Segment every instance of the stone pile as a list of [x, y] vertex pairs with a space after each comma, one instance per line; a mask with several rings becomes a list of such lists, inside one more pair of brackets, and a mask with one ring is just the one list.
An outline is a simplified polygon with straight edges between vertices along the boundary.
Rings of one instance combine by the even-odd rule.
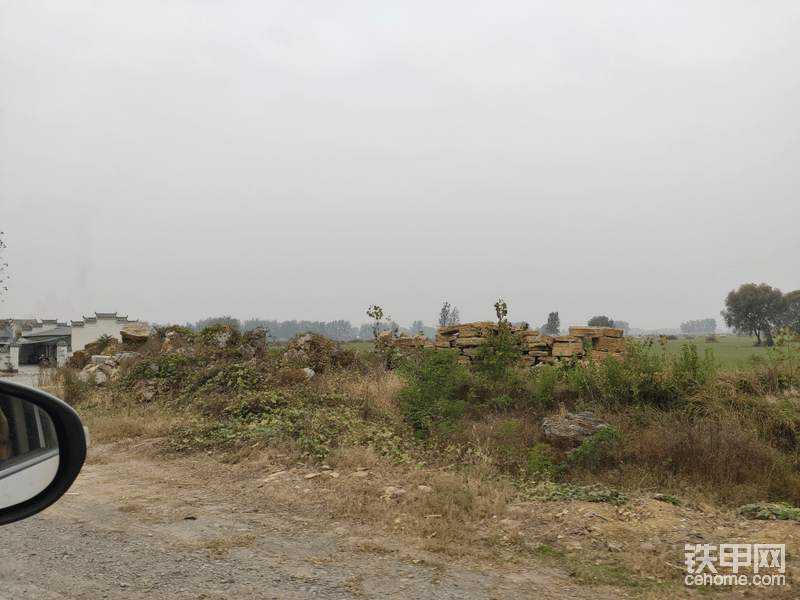
[[[620, 359], [625, 352], [625, 342], [622, 329], [603, 327], [569, 327], [569, 335], [555, 337], [535, 330], [524, 330], [520, 327], [513, 326], [510, 331], [519, 340], [524, 364], [529, 367], [539, 364], [552, 363], [562, 358], [581, 357], [587, 356], [584, 339], [591, 339], [592, 350], [591, 354], [593, 359], [600, 360], [610, 355]], [[428, 348], [439, 350], [448, 350], [454, 348], [459, 350], [459, 364], [469, 364], [480, 347], [499, 331], [498, 323], [490, 321], [482, 321], [439, 328], [433, 342], [423, 335], [409, 336], [403, 333], [399, 338], [394, 338], [391, 331], [384, 331], [379, 336], [379, 344], [395, 346], [402, 354], [408, 354]]]

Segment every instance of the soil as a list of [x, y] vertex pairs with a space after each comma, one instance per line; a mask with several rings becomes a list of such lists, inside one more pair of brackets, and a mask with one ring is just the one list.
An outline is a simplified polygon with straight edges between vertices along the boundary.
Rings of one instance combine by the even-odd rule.
[[[66, 496], [45, 511], [26, 520], [0, 528], [0, 600], [37, 598], [42, 600], [81, 599], [308, 599], [393, 598], [457, 599], [606, 598], [578, 585], [564, 569], [538, 564], [510, 568], [502, 563], [488, 566], [425, 552], [396, 536], [355, 524], [331, 519], [326, 510], [323, 489], [334, 477], [305, 479], [310, 470], [256, 462], [228, 466], [209, 456], [162, 456], [150, 441], [139, 445], [119, 443], [92, 447], [82, 472]], [[358, 485], [373, 486], [379, 477], [372, 472]]]
[[[793, 556], [800, 536], [797, 522], [748, 520], [734, 513], [699, 504], [675, 506], [646, 496], [632, 497], [626, 506], [581, 502], [516, 502], [497, 518], [474, 524], [478, 536], [510, 541], [507, 550], [500, 548], [494, 560], [455, 557], [424, 551], [421, 543], [386, 528], [331, 517], [330, 498], [345, 486], [359, 486], [378, 495], [392, 482], [375, 469], [360, 477], [281, 463], [273, 458], [226, 465], [215, 456], [163, 454], [155, 441], [91, 446], [86, 466], [68, 494], [50, 508], [30, 519], [0, 528], [0, 600], [29, 599], [298, 599], [392, 598], [526, 600], [536, 598], [594, 598], [628, 597], [637, 591], [627, 583], [615, 590], [612, 574], [602, 570], [623, 564], [653, 585], [640, 593], [648, 597], [701, 597], [683, 584], [685, 543], [785, 543], [789, 558], [785, 586], [778, 588], [735, 588], [719, 596], [795, 597]], [[519, 547], [546, 548], [551, 553], [592, 559], [597, 570], [571, 576], [560, 562], [535, 559], [518, 551]], [[387, 503], [387, 511], [402, 516], [402, 505]]]

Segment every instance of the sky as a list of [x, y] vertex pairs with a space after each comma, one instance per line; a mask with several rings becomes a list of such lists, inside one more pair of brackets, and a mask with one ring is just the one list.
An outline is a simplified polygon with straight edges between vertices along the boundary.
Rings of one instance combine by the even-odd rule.
[[0, 296], [0, 317], [71, 319], [107, 311], [157, 323], [186, 323], [209, 317], [368, 322], [367, 309], [375, 303], [403, 327], [418, 319], [434, 326], [443, 301], [459, 308], [463, 322], [495, 319], [494, 302], [506, 300], [510, 320], [542, 324], [557, 310], [563, 326], [584, 324], [594, 315], [605, 315], [640, 328], [676, 327], [685, 320], [717, 318], [727, 293], [745, 283], [766, 283], [787, 292], [800, 288], [800, 4], [791, 0], [458, 1], [306, 0], [115, 0], [3, 1], [0, 5], [0, 226], [7, 291]]

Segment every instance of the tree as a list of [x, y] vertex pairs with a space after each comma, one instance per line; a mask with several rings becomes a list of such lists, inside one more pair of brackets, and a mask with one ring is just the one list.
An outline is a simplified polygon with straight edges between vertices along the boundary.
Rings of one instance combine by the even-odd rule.
[[424, 331], [425, 327], [424, 323], [420, 320], [414, 320], [411, 325], [411, 335], [419, 334], [419, 333]]
[[614, 321], [616, 327], [623, 330], [623, 334], [627, 335], [629, 331], [630, 327], [628, 322], [626, 321], [625, 321], [618, 320]]
[[608, 327], [612, 328], [615, 327], [613, 320], [605, 316], [596, 316], [589, 319], [587, 326], [598, 327]]
[[785, 298], [787, 306], [785, 317], [785, 323], [791, 327], [795, 335], [800, 335], [800, 289], [786, 294]]
[[[7, 287], [2, 285], [4, 280], [4, 268], [8, 265], [2, 261], [2, 252], [6, 247], [1, 238], [0, 240], [0, 295], [2, 295], [2, 292], [7, 291]], [[3, 232], [0, 232], [0, 235], [3, 235]]]
[[765, 336], [767, 345], [773, 345], [772, 336], [772, 331], [779, 328], [785, 317], [787, 310], [787, 300], [780, 291], [762, 283], [758, 285], [752, 283], [741, 285], [738, 290], [732, 290], [725, 299], [726, 310], [721, 311], [725, 324], [736, 332], [756, 336], [759, 344], [761, 343], [761, 335]]
[[560, 331], [560, 319], [558, 311], [549, 313], [547, 323], [543, 327], [543, 331], [549, 335], [554, 336], [558, 336]]
[[460, 324], [460, 317], [458, 308], [456, 307], [451, 308], [449, 302], [444, 302], [441, 310], [440, 311], [438, 322], [438, 328], [446, 327], [447, 326]]

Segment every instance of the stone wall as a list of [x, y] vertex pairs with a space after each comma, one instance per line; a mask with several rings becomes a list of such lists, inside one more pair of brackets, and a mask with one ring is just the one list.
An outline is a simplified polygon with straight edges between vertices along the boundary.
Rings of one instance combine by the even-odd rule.
[[[595, 360], [600, 360], [610, 355], [620, 359], [625, 353], [625, 340], [622, 329], [603, 327], [577, 327], [569, 327], [569, 335], [554, 337], [536, 330], [524, 330], [520, 327], [512, 327], [512, 334], [519, 339], [523, 361], [526, 366], [532, 367], [538, 364], [551, 363], [562, 358], [583, 357], [587, 356], [584, 340], [591, 339], [591, 357]], [[459, 364], [469, 364], [481, 345], [485, 344], [499, 329], [498, 323], [485, 321], [451, 326], [438, 329], [434, 341], [420, 335], [410, 336], [403, 334], [398, 338], [394, 338], [391, 331], [383, 331], [379, 337], [379, 343], [392, 345], [405, 354], [419, 351], [426, 348], [444, 350], [455, 348], [459, 351]]]

